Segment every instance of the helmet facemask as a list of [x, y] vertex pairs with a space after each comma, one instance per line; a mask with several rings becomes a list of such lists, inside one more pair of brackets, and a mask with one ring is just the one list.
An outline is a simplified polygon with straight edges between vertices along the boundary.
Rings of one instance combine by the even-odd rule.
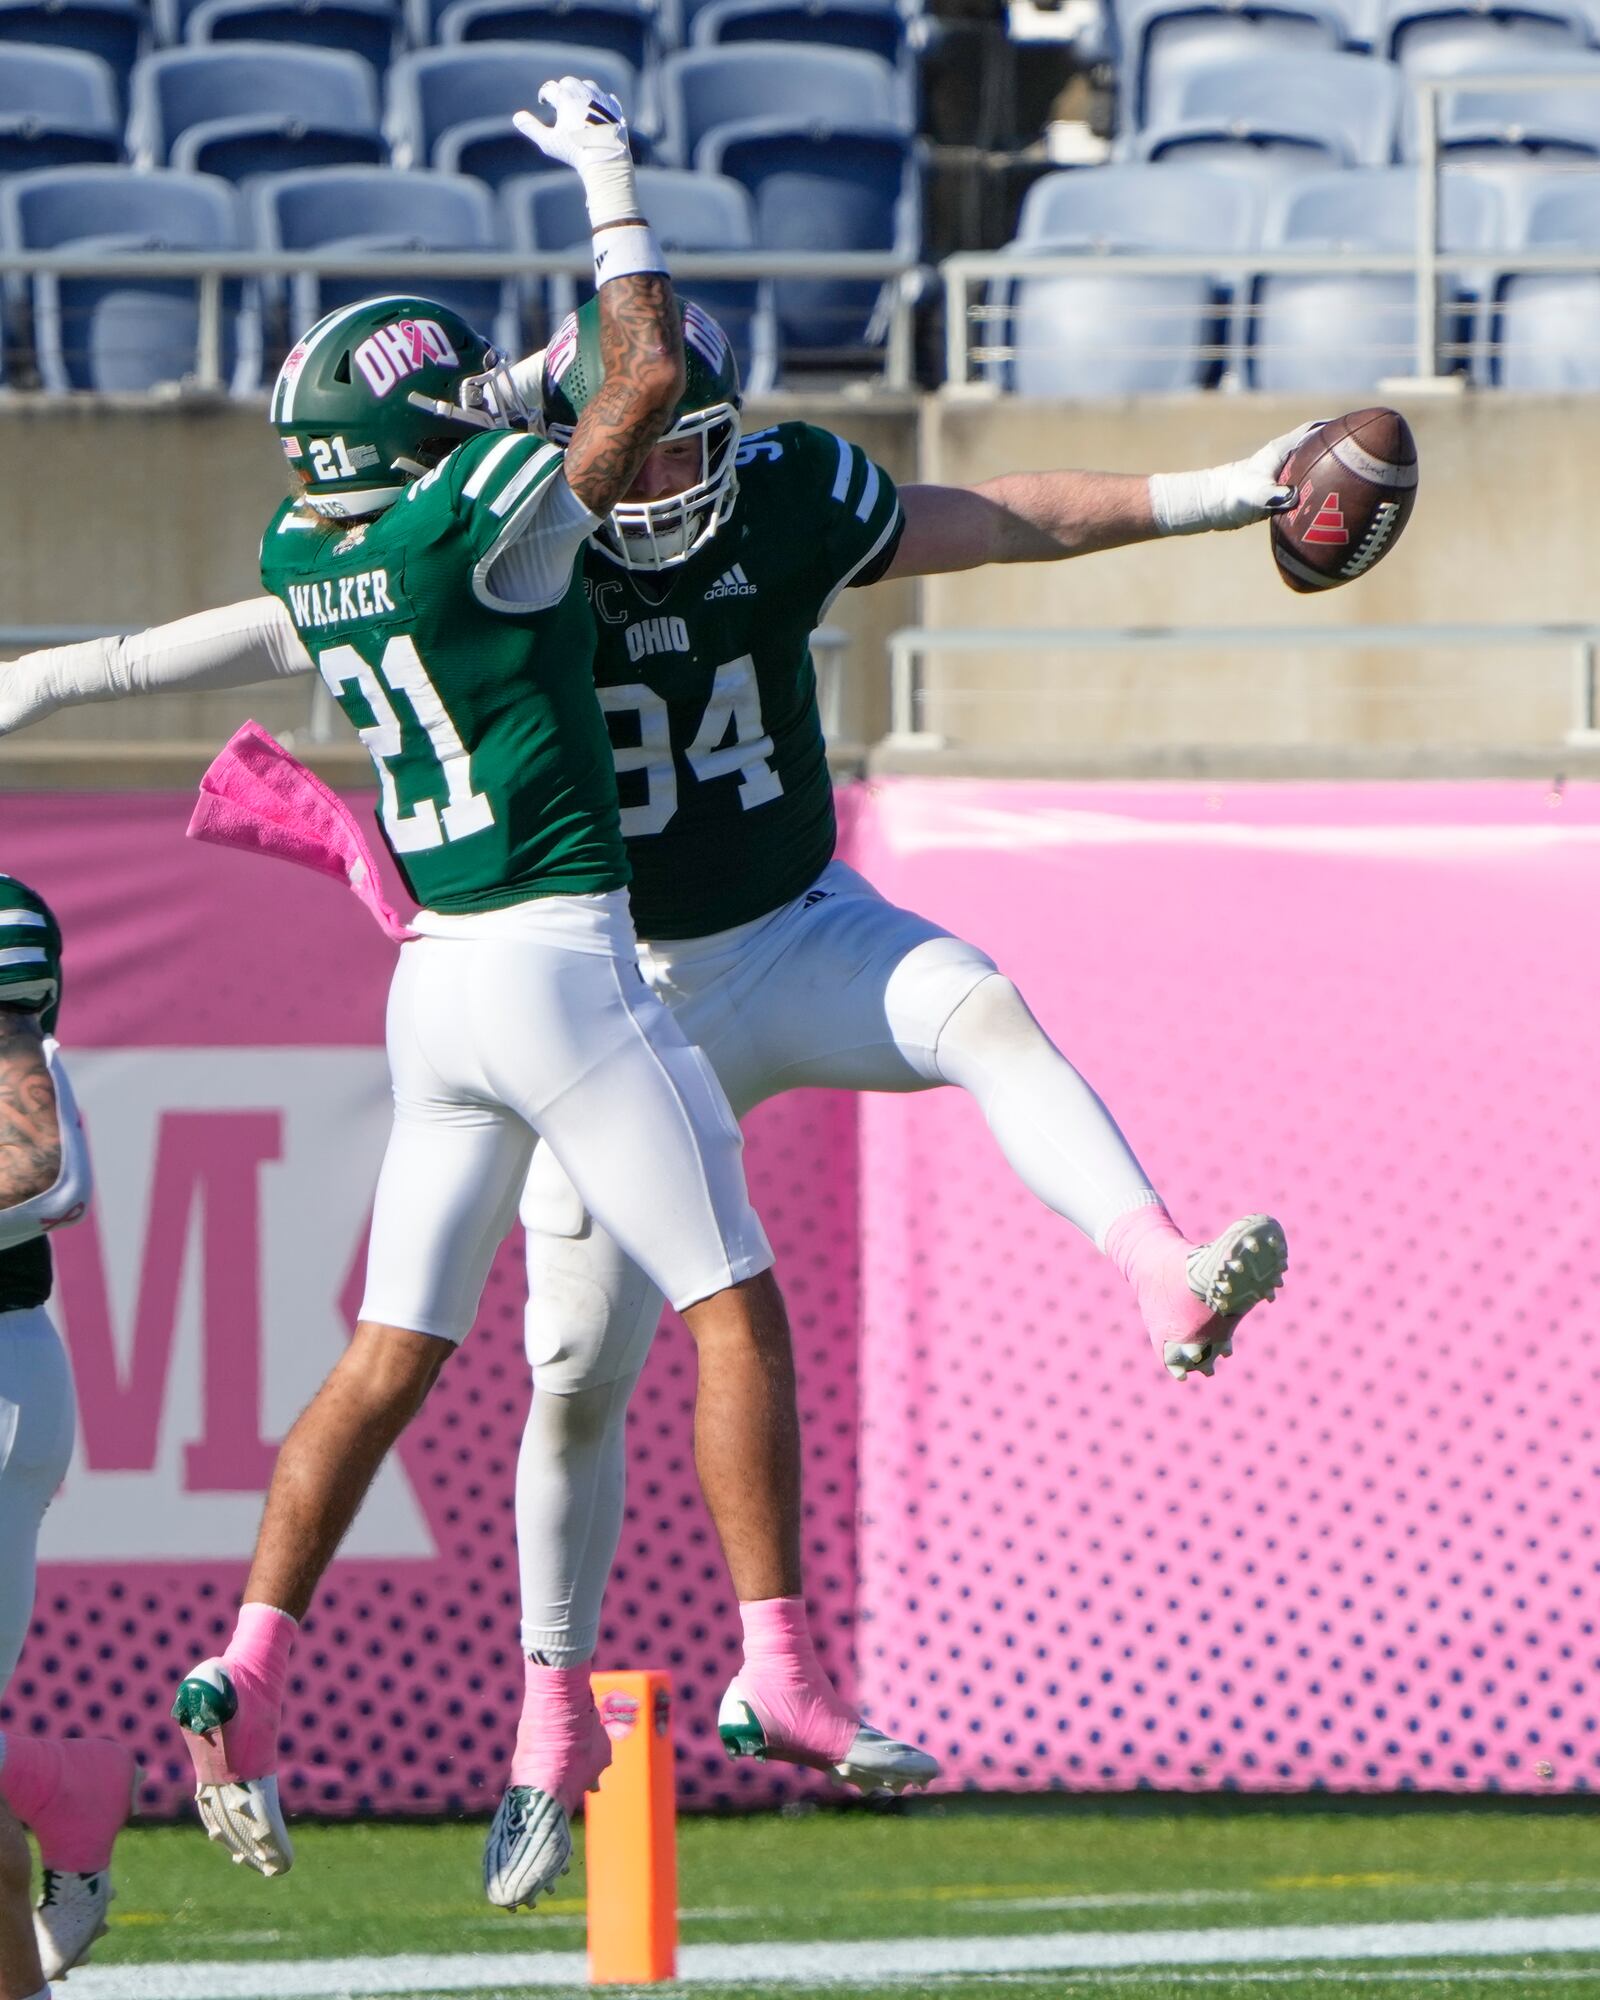
[[[738, 367], [727, 336], [711, 315], [692, 301], [682, 301], [685, 385], [671, 425], [658, 441], [658, 446], [694, 440], [699, 446], [698, 473], [682, 491], [651, 500], [623, 498], [614, 507], [591, 537], [591, 545], [620, 566], [633, 572], [659, 572], [679, 567], [706, 546], [732, 513], [737, 493], [737, 459], [742, 435]], [[541, 408], [546, 436], [566, 448], [584, 412], [605, 378], [598, 295], [565, 319], [546, 348], [540, 373]]]
[[[730, 516], [737, 494], [736, 460], [742, 432], [739, 410], [730, 403], [720, 403], [684, 415], [663, 435], [658, 444], [698, 440], [700, 461], [698, 477], [681, 492], [650, 501], [618, 501], [591, 538], [595, 546], [624, 568], [636, 571], [661, 571], [680, 566], [707, 544]], [[552, 440], [565, 446], [572, 435], [571, 427], [551, 425]]]
[[[484, 369], [461, 379], [453, 402], [412, 392], [406, 398], [412, 407], [434, 414], [449, 422], [484, 431], [527, 430], [535, 428], [535, 416], [515, 383], [508, 357], [492, 346], [484, 348]], [[392, 465], [412, 477], [420, 476], [433, 467], [398, 456]], [[451, 450], [460, 439], [451, 438], [438, 441]]]

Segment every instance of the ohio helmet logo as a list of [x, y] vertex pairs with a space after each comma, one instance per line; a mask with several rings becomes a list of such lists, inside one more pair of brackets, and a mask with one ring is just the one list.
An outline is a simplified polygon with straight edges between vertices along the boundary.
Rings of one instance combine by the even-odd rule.
[[375, 398], [385, 396], [402, 378], [431, 364], [458, 365], [458, 355], [443, 328], [435, 320], [407, 318], [382, 327], [358, 345], [353, 352], [354, 362]]

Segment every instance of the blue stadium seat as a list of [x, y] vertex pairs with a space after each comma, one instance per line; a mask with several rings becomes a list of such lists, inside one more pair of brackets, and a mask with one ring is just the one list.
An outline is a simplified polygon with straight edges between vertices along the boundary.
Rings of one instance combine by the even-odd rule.
[[1261, 194], [1255, 182], [1236, 175], [1196, 170], [1175, 174], [1167, 168], [1133, 163], [1054, 171], [1033, 184], [1025, 196], [1018, 219], [1014, 246], [1061, 239], [1092, 241], [1111, 249], [1130, 245], [1175, 250], [1248, 250], [1257, 239]]
[[189, 44], [221, 44], [240, 40], [343, 51], [357, 56], [381, 73], [399, 48], [403, 23], [399, 0], [202, 0], [187, 15], [185, 34]]
[[[1164, 277], [1087, 271], [1004, 281], [991, 288], [989, 305], [1010, 311], [1007, 338], [1016, 351], [1012, 362], [986, 372], [1024, 394], [1108, 395], [1193, 389], [1216, 379], [1226, 338], [1226, 311], [1233, 281], [1201, 274]], [[1019, 219], [1015, 249], [1105, 254], [1109, 251], [1245, 251], [1257, 241], [1261, 195], [1255, 181], [1235, 174], [1115, 164], [1053, 173], [1030, 188]]]
[[[1508, 68], [1506, 57], [1495, 48], [1476, 46], [1433, 50], [1425, 64], [1419, 56], [1408, 68], [1408, 76], [1430, 75], [1461, 81], [1439, 96], [1439, 141], [1441, 149], [1463, 159], [1569, 158], [1584, 159], [1600, 156], [1600, 88], [1578, 80], [1600, 78], [1600, 52], [1539, 45], [1519, 56], [1516, 66], [1541, 75], [1571, 73], [1575, 87], [1471, 83], [1474, 73], [1500, 75]], [[1402, 157], [1415, 158], [1418, 139], [1409, 104], [1402, 130]]]
[[1451, 59], [1457, 50], [1482, 51], [1505, 57], [1511, 69], [1547, 48], [1584, 48], [1591, 40], [1590, 24], [1578, 6], [1563, 4], [1563, 0], [1496, 0], [1493, 5], [1475, 6], [1468, 0], [1383, 0], [1377, 35], [1377, 52], [1389, 59], [1428, 70]]
[[[749, 193], [736, 182], [713, 174], [646, 168], [637, 175], [642, 206], [667, 252], [735, 252], [751, 249], [755, 242], [755, 217]], [[747, 393], [761, 393], [773, 387], [777, 370], [776, 324], [769, 286], [757, 281], [695, 281], [680, 288], [713, 315], [727, 331]], [[587, 248], [591, 236], [582, 189], [574, 175], [527, 176], [503, 186], [500, 196], [511, 246], [531, 251]], [[544, 326], [547, 332], [564, 313], [593, 293], [590, 282], [559, 279], [548, 282]]]
[[[1248, 387], [1287, 393], [1374, 390], [1381, 378], [1412, 373], [1416, 339], [1416, 286], [1411, 276], [1331, 270], [1260, 275], [1253, 282], [1243, 378]], [[1351, 250], [1410, 253], [1416, 244], [1417, 196], [1414, 169], [1394, 167], [1309, 176], [1281, 189], [1268, 208], [1262, 235], [1263, 248]], [[1489, 250], [1499, 234], [1501, 206], [1496, 187], [1480, 177], [1447, 170], [1441, 181], [1440, 236], [1444, 248], [1464, 253]], [[1452, 348], [1465, 352], [1471, 300], [1460, 285], [1443, 286], [1441, 332]]]
[[291, 116], [272, 121], [250, 116], [203, 121], [181, 134], [172, 146], [171, 165], [177, 170], [213, 174], [239, 184], [269, 174], [336, 166], [376, 166], [387, 162], [387, 147], [380, 134], [372, 131], [345, 131], [306, 125]]
[[10, 48], [0, 66], [0, 172], [16, 172], [96, 161], [111, 162], [121, 157], [122, 131], [114, 73], [103, 59], [81, 51], [19, 46]]
[[658, 58], [657, 14], [646, 0], [447, 0], [437, 24], [437, 39], [447, 47], [486, 41], [528, 41], [546, 46], [571, 44], [586, 49], [601, 49], [623, 60], [636, 72], [642, 72]]
[[[204, 177], [87, 166], [19, 175], [0, 184], [0, 239], [19, 249], [46, 249], [70, 245], [86, 250], [237, 249], [247, 241], [236, 192], [225, 183]], [[192, 376], [196, 365], [199, 329], [197, 285], [188, 279], [67, 278], [40, 275], [32, 284], [34, 340], [42, 384], [56, 393], [74, 389], [137, 392]], [[236, 283], [224, 285], [223, 373], [236, 393], [252, 392], [260, 383], [259, 317]]]
[[[1600, 272], [1500, 274], [1493, 280], [1484, 347], [1479, 358], [1479, 381], [1492, 385], [1545, 394], [1600, 390]], [[1547, 175], [1525, 169], [1515, 177], [1514, 221], [1506, 236], [1507, 247], [1582, 253], [1600, 266], [1600, 172], [1565, 170]]]
[[794, 127], [817, 123], [837, 128], [888, 126], [909, 133], [912, 123], [902, 81], [888, 62], [851, 50], [802, 47], [787, 43], [748, 43], [726, 48], [684, 50], [664, 58], [660, 72], [661, 130], [658, 147], [663, 163], [681, 166], [697, 165], [700, 142], [713, 127], [739, 121], [774, 118]]
[[726, 46], [750, 41], [803, 43], [809, 46], [855, 49], [899, 66], [909, 61], [913, 49], [909, 26], [895, 0], [711, 0], [694, 14], [691, 36], [696, 47]]
[[[207, 135], [227, 139], [235, 173], [255, 173], [310, 164], [303, 151], [309, 134], [327, 134], [331, 142], [353, 134], [369, 140], [377, 131], [377, 91], [372, 68], [348, 53], [244, 42], [160, 51], [134, 68], [128, 138], [130, 151], [139, 165], [160, 165], [172, 159], [179, 138], [196, 127], [225, 125], [226, 131]], [[191, 140], [185, 159], [192, 159], [199, 141]], [[249, 144], [252, 120], [260, 144]]]
[[[583, 74], [616, 94], [631, 113], [636, 96], [636, 79], [630, 67], [606, 51], [577, 49], [569, 45], [496, 42], [416, 51], [399, 59], [389, 71], [386, 123], [397, 166], [445, 165], [439, 142], [454, 128], [475, 122], [486, 137], [483, 121], [497, 120], [504, 129], [517, 108], [538, 108], [538, 92], [544, 83], [567, 73]], [[530, 143], [507, 131], [525, 172], [542, 157]]]
[[[693, 159], [699, 171], [724, 174], [746, 187], [754, 203], [757, 243], [768, 251], [883, 251], [913, 260], [919, 255], [921, 236], [920, 174], [916, 142], [894, 126], [837, 125], [818, 119], [806, 124], [781, 117], [756, 117], [716, 126], [701, 139]], [[894, 283], [839, 279], [787, 279], [775, 283], [775, 299], [784, 349], [817, 355], [854, 353], [883, 343]]]
[[[1076, 399], [1189, 391], [1211, 384], [1218, 374], [1219, 314], [1213, 287], [1203, 275], [1175, 277], [1068, 273], [1015, 278], [1005, 286], [1011, 359], [994, 372], [1016, 394]], [[1093, 252], [1100, 246], [1080, 238], [1033, 240], [1026, 248], [1037, 253]]]
[[[364, 254], [427, 250], [494, 250], [502, 247], [499, 220], [491, 196], [475, 182], [443, 173], [372, 168], [331, 169], [266, 178], [251, 191], [262, 248], [358, 250]], [[508, 345], [516, 345], [514, 322], [507, 319], [507, 288], [500, 279], [407, 277], [399, 267], [392, 278], [296, 276], [292, 282], [291, 335], [338, 306], [387, 291], [414, 291], [452, 306], [477, 327]]]
[[151, 19], [141, 0], [0, 0], [0, 48], [16, 44], [64, 49], [87, 53], [106, 61], [116, 79], [120, 102], [125, 103], [128, 80], [134, 62], [148, 43]]
[[1223, 0], [1145, 0], [1122, 17], [1123, 58], [1119, 73], [1120, 127], [1127, 132], [1174, 117], [1185, 80], [1192, 71], [1221, 62], [1265, 55], [1300, 55], [1335, 52], [1346, 43], [1346, 25], [1332, 7], [1315, 0], [1260, 0], [1260, 4], [1227, 6]]
[[1381, 165], [1392, 160], [1401, 99], [1400, 74], [1391, 65], [1352, 53], [1326, 53], [1299, 57], [1265, 56], [1232, 60], [1186, 72], [1175, 94], [1171, 116], [1153, 122], [1135, 141], [1138, 157], [1199, 165], [1266, 163], [1274, 172], [1286, 166]]

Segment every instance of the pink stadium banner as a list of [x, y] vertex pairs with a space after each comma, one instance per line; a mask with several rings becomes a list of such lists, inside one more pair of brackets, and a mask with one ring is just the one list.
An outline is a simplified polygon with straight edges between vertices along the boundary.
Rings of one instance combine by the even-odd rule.
[[[1591, 1330], [1596, 1311], [1591, 912], [1600, 891], [1600, 788], [1517, 785], [1122, 787], [897, 779], [844, 792], [845, 853], [881, 887], [988, 948], [1116, 1111], [1182, 1224], [1198, 1233], [1253, 1205], [1274, 1207], [1291, 1236], [1291, 1285], [1213, 1382], [1168, 1382], [1108, 1268], [1009, 1177], [972, 1104], [951, 1091], [869, 1100], [797, 1092], [751, 1118], [748, 1163], [794, 1319], [807, 1443], [806, 1562], [824, 1657], [877, 1721], [927, 1742], [956, 1786], [1584, 1788], [1597, 1776]], [[56, 903], [69, 941], [64, 1033], [98, 1162], [92, 1219], [59, 1237], [56, 1309], [78, 1374], [78, 1455], [46, 1526], [36, 1626], [5, 1705], [5, 1726], [125, 1732], [148, 1765], [147, 1808], [178, 1810], [188, 1766], [165, 1712], [177, 1674], [226, 1638], [276, 1444], [341, 1347], [359, 1295], [368, 1207], [387, 1122], [381, 1015], [394, 949], [333, 884], [182, 840], [188, 796], [8, 795], [1, 862]], [[477, 1327], [377, 1486], [307, 1625], [286, 1720], [290, 1809], [425, 1814], [491, 1806], [511, 1748], [520, 1688], [510, 1481], [526, 1397], [519, 1243], [497, 1264]], [[629, 1513], [598, 1665], [669, 1668], [678, 1683], [684, 1803], [772, 1802], [814, 1782], [724, 1762], [712, 1721], [737, 1653], [737, 1619], [691, 1470], [692, 1348], [669, 1322], [631, 1415]]]

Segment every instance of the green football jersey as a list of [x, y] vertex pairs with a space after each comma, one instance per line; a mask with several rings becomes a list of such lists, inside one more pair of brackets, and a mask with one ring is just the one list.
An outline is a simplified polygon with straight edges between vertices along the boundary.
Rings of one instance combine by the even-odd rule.
[[[39, 1012], [46, 1031], [54, 1029], [61, 991], [61, 936], [58, 922], [43, 899], [16, 878], [0, 874], [0, 1006], [16, 1006]], [[46, 1302], [52, 1289], [53, 1270], [48, 1238], [41, 1236], [0, 1253], [0, 1313], [35, 1307]]]
[[583, 570], [597, 625], [596, 678], [611, 732], [632, 883], [632, 911], [640, 937], [666, 939], [705, 936], [763, 916], [803, 892], [834, 854], [836, 823], [809, 640], [842, 588], [875, 580], [893, 557], [904, 521], [894, 483], [860, 448], [808, 423], [785, 423], [746, 437], [738, 453], [738, 498], [729, 521], [687, 563], [660, 573], [627, 571], [590, 546]]
[[384, 512], [358, 524], [322, 522], [286, 501], [262, 541], [264, 587], [284, 603], [325, 682], [372, 756], [380, 783], [379, 825], [412, 895], [423, 907], [451, 913], [496, 909], [541, 895], [595, 893], [623, 886], [628, 878], [608, 739], [592, 690], [593, 620], [574, 565], [573, 585], [553, 607], [527, 613], [492, 596], [488, 578], [493, 559], [523, 527], [562, 462], [559, 448], [528, 433], [489, 432], [463, 443]]

